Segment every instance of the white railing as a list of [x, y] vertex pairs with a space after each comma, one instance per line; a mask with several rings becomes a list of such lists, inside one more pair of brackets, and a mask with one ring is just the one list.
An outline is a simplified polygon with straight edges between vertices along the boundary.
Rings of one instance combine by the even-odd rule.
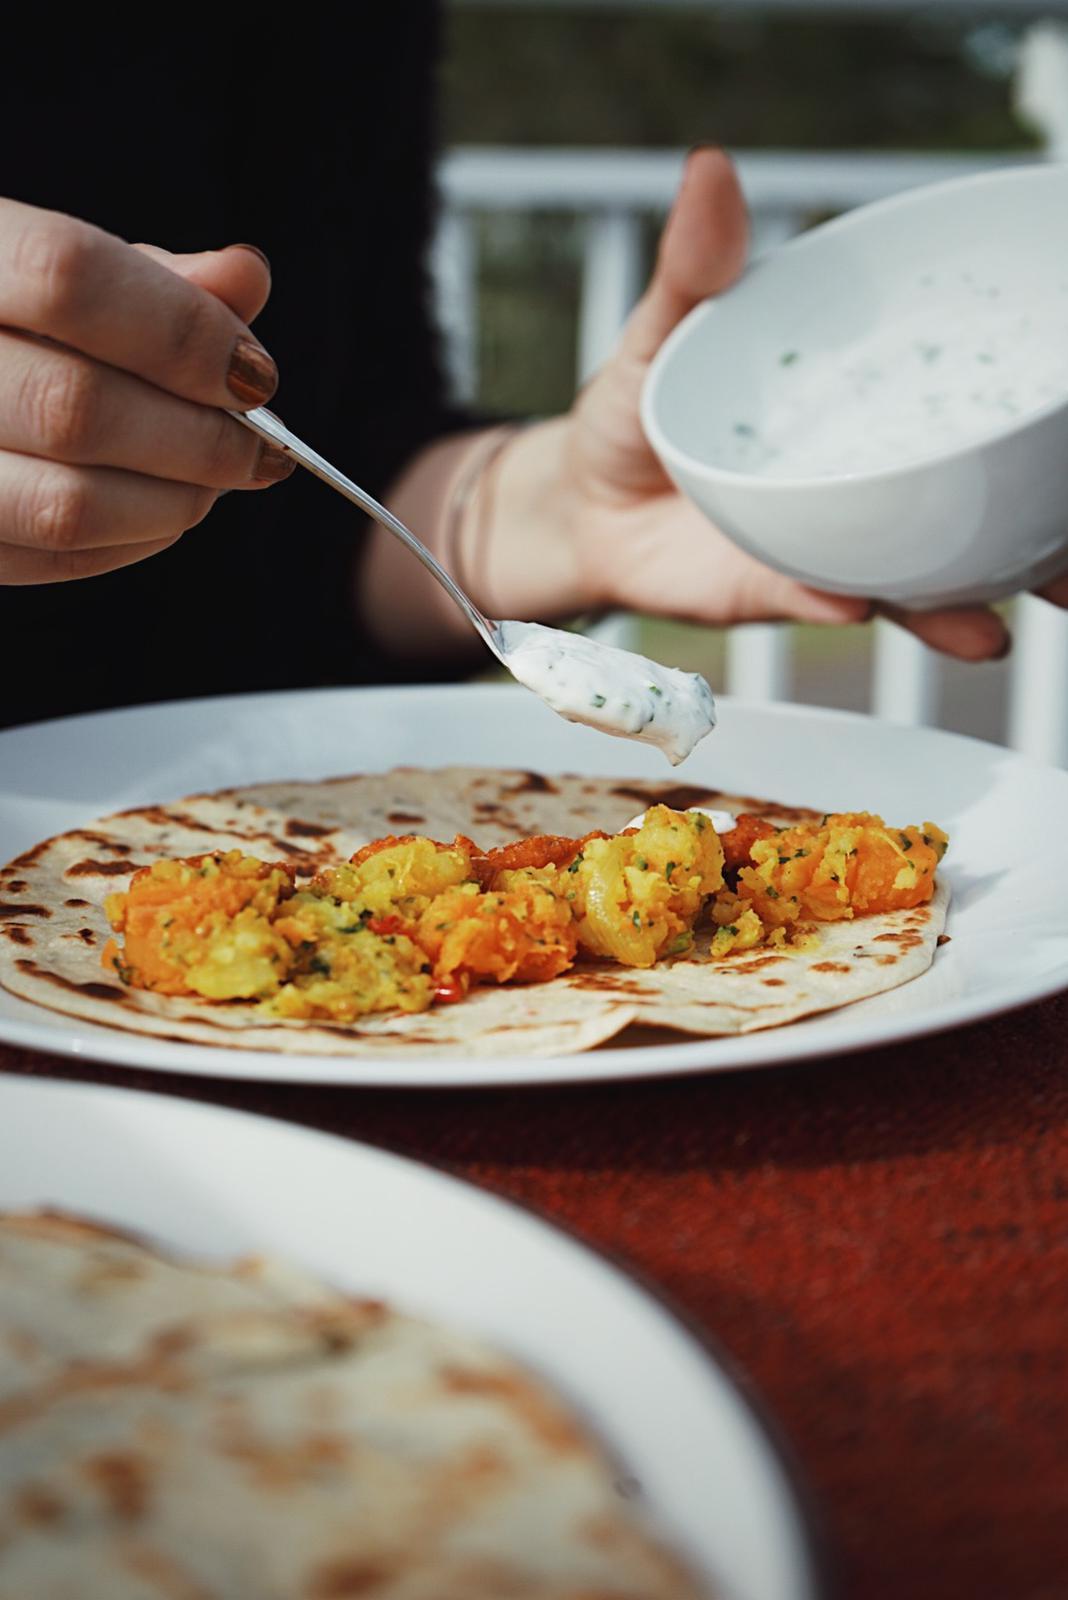
[[[607, 357], [645, 279], [641, 219], [666, 213], [677, 187], [685, 155], [677, 151], [485, 148], [454, 148], [440, 163], [442, 214], [433, 262], [439, 312], [453, 385], [461, 396], [473, 395], [477, 368], [477, 222], [484, 213], [570, 212], [582, 219], [580, 302], [574, 373], [579, 384]], [[771, 249], [801, 229], [811, 215], [837, 212], [914, 186], [1026, 160], [1022, 155], [820, 154], [763, 151], [734, 153], [753, 221], [754, 251]], [[1037, 598], [1017, 600], [1007, 741], [1034, 758], [1068, 766], [1068, 617]], [[937, 706], [940, 670], [937, 656], [891, 624], [875, 623], [871, 701], [875, 713], [902, 722], [929, 723]], [[1025, 43], [1017, 92], [1022, 108], [1046, 131], [1046, 156], [1068, 158], [1068, 31], [1055, 24], [1038, 24]], [[750, 625], [728, 632], [726, 688], [752, 699], [788, 699], [791, 679], [791, 630], [778, 625]]]

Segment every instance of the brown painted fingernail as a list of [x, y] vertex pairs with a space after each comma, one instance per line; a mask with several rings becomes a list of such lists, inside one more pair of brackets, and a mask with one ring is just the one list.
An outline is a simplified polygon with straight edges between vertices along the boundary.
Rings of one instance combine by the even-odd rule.
[[273, 482], [280, 481], [286, 478], [294, 471], [297, 464], [296, 459], [279, 447], [269, 443], [264, 443], [253, 476], [255, 480]]
[[231, 356], [227, 377], [228, 387], [238, 400], [249, 405], [263, 404], [270, 400], [276, 390], [278, 382], [278, 373], [274, 362], [258, 343], [246, 337], [242, 337], [237, 341]]
[[257, 246], [253, 244], [245, 242], [238, 242], [231, 247], [247, 251], [257, 256], [270, 273], [271, 267], [269, 259], [265, 253]]
[[988, 659], [995, 662], [1001, 661], [1007, 658], [1011, 652], [1013, 647], [1013, 639], [1011, 634], [1007, 632], [1001, 643], [997, 649]]

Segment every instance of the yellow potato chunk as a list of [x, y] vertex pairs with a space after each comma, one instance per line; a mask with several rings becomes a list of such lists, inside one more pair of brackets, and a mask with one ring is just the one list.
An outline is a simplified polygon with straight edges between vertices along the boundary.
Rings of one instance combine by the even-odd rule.
[[279, 1016], [350, 1021], [372, 1012], [394, 1009], [414, 1013], [429, 1008], [434, 995], [426, 953], [405, 933], [403, 921], [395, 914], [377, 915], [371, 907], [325, 895], [319, 879], [315, 885], [292, 896], [275, 926], [291, 947], [290, 979], [265, 1009]]
[[470, 841], [458, 839], [449, 846], [415, 835], [390, 838], [365, 847], [348, 862], [325, 870], [313, 880], [313, 891], [345, 902], [358, 903], [361, 908], [379, 914], [395, 913], [410, 921], [418, 918], [434, 896], [473, 878]]
[[588, 839], [572, 864], [556, 872], [561, 891], [571, 902], [577, 922], [580, 946], [592, 954], [637, 967], [649, 967], [664, 956], [683, 953], [692, 943], [692, 928], [705, 899], [722, 885], [723, 851], [710, 819], [697, 812], [676, 812], [660, 804], [649, 809], [638, 831], [604, 839]]

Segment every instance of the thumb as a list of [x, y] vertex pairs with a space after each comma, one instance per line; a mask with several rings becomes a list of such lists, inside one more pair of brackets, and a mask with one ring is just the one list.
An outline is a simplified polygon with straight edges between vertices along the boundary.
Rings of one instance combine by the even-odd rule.
[[626, 324], [621, 345], [624, 354], [647, 363], [679, 321], [700, 301], [725, 289], [736, 279], [745, 264], [749, 232], [746, 208], [734, 166], [724, 151], [711, 147], [697, 147], [688, 158], [678, 193], [660, 241], [656, 265], [648, 289]]
[[175, 273], [205, 289], [223, 302], [247, 325], [261, 312], [270, 294], [271, 276], [266, 257], [254, 246], [234, 245], [221, 249], [188, 254], [175, 254], [156, 246], [142, 243], [133, 247]]

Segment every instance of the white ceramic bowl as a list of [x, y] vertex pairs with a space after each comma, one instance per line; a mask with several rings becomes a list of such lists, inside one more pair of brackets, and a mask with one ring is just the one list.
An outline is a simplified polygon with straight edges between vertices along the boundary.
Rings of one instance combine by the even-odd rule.
[[696, 308], [670, 336], [654, 361], [643, 392], [642, 417], [648, 438], [676, 484], [735, 541], [768, 564], [822, 588], [921, 606], [996, 598], [1034, 585], [1068, 568], [1068, 165], [1012, 168], [925, 187], [864, 207], [807, 233], [753, 264], [733, 288]]

